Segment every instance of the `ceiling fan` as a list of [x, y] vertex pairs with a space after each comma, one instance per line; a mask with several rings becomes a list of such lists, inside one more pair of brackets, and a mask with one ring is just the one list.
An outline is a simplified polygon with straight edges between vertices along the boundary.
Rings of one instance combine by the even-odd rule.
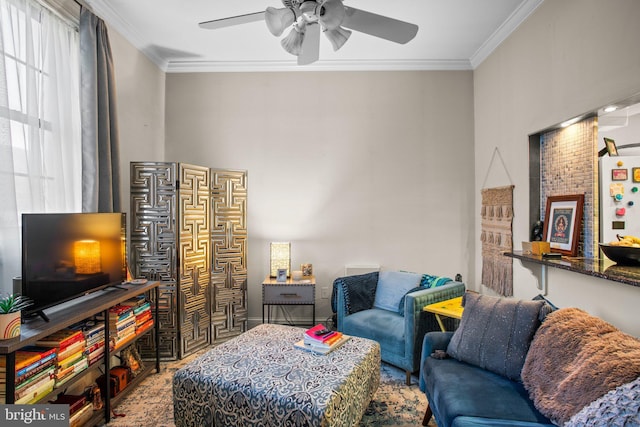
[[290, 31], [281, 41], [282, 47], [288, 52], [298, 57], [298, 65], [304, 65], [311, 64], [319, 59], [320, 32], [322, 31], [331, 43], [335, 52], [341, 48], [351, 35], [352, 30], [357, 31], [397, 43], [404, 44], [413, 39], [418, 31], [418, 26], [413, 24], [343, 5], [342, 0], [281, 0], [285, 8], [267, 7], [266, 11], [213, 20], [199, 23], [200, 27], [206, 29], [215, 29], [264, 20], [269, 30], [273, 35], [278, 37], [282, 35], [285, 29], [291, 27]]

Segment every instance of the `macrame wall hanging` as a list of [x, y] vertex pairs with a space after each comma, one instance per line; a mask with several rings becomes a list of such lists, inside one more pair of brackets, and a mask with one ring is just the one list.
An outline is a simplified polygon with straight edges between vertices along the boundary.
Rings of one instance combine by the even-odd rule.
[[[512, 251], [513, 247], [512, 231], [513, 213], [513, 193], [514, 185], [484, 189], [482, 189], [481, 224], [482, 266], [482, 272], [481, 283], [499, 294], [503, 296], [513, 296], [513, 260], [503, 255], [504, 252]], [[496, 147], [492, 157], [487, 176], [497, 153], [510, 181], [511, 180], [501, 155]], [[487, 184], [485, 176], [483, 187]]]
[[513, 202], [513, 186], [482, 189], [482, 229], [481, 233], [482, 251], [482, 283], [502, 296], [513, 296], [513, 276], [512, 259], [502, 254], [513, 249], [512, 236]]

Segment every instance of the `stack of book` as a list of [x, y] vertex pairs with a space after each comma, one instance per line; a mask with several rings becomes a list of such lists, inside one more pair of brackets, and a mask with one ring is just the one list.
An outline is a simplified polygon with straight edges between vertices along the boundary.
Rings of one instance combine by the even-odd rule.
[[53, 403], [56, 404], [67, 404], [69, 407], [69, 423], [70, 427], [80, 426], [90, 419], [93, 414], [93, 403], [88, 401], [85, 395], [76, 395], [60, 394]]
[[129, 306], [132, 308], [135, 318], [135, 334], [138, 335], [142, 334], [153, 326], [153, 320], [150, 301], [143, 296], [141, 296], [126, 301], [121, 304]]
[[328, 330], [324, 325], [318, 324], [311, 328], [307, 329], [304, 333], [303, 339], [295, 343], [295, 346], [299, 348], [321, 354], [326, 354], [334, 350], [346, 342], [351, 337], [340, 333], [342, 332]]
[[103, 358], [105, 346], [105, 325], [103, 321], [89, 320], [84, 320], [73, 325], [69, 328], [76, 330], [82, 331], [85, 338], [86, 345], [85, 346], [85, 353], [87, 356], [89, 367]]
[[68, 381], [84, 370], [88, 367], [88, 361], [85, 352], [86, 341], [82, 331], [67, 328], [59, 331], [43, 339], [36, 342], [36, 345], [55, 349], [57, 353], [57, 361], [55, 375], [55, 387], [60, 386]]
[[119, 304], [109, 309], [109, 316], [108, 320], [109, 324], [109, 336], [111, 349], [116, 349], [118, 348], [135, 336], [136, 320], [132, 307], [124, 304]]
[[[57, 354], [55, 349], [29, 346], [15, 352], [15, 403], [22, 403], [29, 404], [37, 402], [40, 398], [53, 390], [55, 383], [55, 379], [54, 375]], [[6, 357], [0, 358], [0, 402], [5, 404], [6, 378]]]
[[93, 325], [86, 327], [83, 330], [87, 344], [86, 343], [87, 354], [89, 366], [103, 359], [105, 348], [105, 326], [104, 322], [98, 322]]

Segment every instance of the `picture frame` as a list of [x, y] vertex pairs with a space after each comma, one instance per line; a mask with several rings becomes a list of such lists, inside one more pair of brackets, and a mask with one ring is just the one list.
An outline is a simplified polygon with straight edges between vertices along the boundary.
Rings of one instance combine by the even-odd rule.
[[277, 273], [276, 280], [278, 282], [286, 282], [287, 278], [287, 269], [283, 268], [279, 269], [277, 269]]
[[137, 376], [141, 372], [145, 369], [144, 363], [135, 346], [130, 346], [121, 351], [121, 356], [122, 364], [130, 369], [133, 377]]
[[581, 234], [584, 200], [584, 194], [576, 194], [574, 195], [548, 196], [546, 203], [546, 207], [543, 236], [545, 241], [550, 242], [550, 251], [560, 253], [569, 256], [577, 257], [579, 239]]
[[616, 145], [614, 140], [610, 138], [605, 137], [604, 140], [607, 152], [610, 157], [617, 156], [618, 156], [618, 153]]
[[616, 169], [612, 169], [611, 173], [611, 177], [612, 181], [624, 181], [628, 180], [628, 169], [622, 168], [618, 168]]
[[312, 264], [308, 263], [304, 264], [301, 264], [302, 275], [305, 276], [312, 276], [313, 274], [313, 268]]
[[632, 170], [632, 182], [636, 183], [640, 183], [640, 167], [633, 167]]

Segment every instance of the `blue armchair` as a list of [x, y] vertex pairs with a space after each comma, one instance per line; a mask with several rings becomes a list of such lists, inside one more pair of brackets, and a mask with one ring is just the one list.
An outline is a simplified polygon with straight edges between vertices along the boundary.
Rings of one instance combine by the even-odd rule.
[[332, 307], [336, 318], [337, 330], [345, 334], [372, 339], [381, 344], [381, 360], [405, 370], [407, 386], [411, 383], [411, 374], [419, 370], [419, 365], [423, 338], [426, 332], [440, 330], [433, 314], [422, 311], [425, 305], [461, 296], [466, 292], [464, 283], [445, 278], [406, 272], [385, 271], [338, 278], [333, 282]]

